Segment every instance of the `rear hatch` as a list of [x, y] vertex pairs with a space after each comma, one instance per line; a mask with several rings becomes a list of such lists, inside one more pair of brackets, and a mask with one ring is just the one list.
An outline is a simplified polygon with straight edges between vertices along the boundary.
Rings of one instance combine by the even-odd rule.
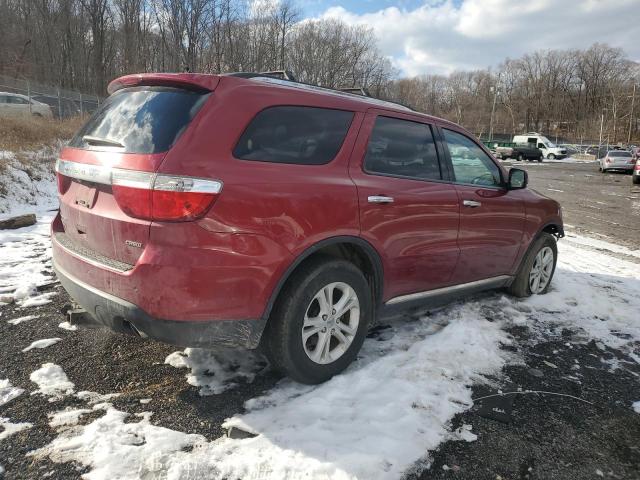
[[120, 270], [126, 270], [138, 260], [149, 237], [152, 216], [150, 212], [150, 186], [157, 180], [155, 175], [167, 152], [189, 125], [209, 97], [210, 91], [193, 86], [143, 85], [138, 81], [136, 86], [125, 87], [112, 94], [82, 128], [62, 152], [57, 165], [60, 200], [60, 212], [64, 231], [54, 232], [57, 240], [68, 249], [79, 255]]

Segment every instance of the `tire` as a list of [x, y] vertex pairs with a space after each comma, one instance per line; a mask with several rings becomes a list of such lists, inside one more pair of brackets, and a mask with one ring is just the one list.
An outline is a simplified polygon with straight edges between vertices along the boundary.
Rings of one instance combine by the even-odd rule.
[[[528, 297], [534, 294], [544, 294], [548, 292], [551, 283], [554, 275], [557, 261], [557, 247], [555, 238], [550, 234], [542, 232], [534, 241], [522, 262], [515, 279], [508, 288], [509, 293], [519, 298]], [[548, 277], [544, 285], [538, 284], [537, 288], [532, 291], [532, 286], [536, 287], [535, 282], [531, 282], [531, 273], [539, 254], [548, 248], [553, 255], [552, 263], [545, 266]]]
[[[310, 261], [293, 274], [282, 291], [271, 315], [265, 332], [267, 344], [264, 349], [273, 367], [294, 380], [306, 384], [317, 384], [328, 380], [348, 367], [355, 359], [364, 341], [373, 313], [373, 303], [371, 289], [361, 271], [353, 263], [324, 256], [320, 256]], [[331, 313], [323, 316], [321, 304], [317, 297], [328, 288], [334, 292], [334, 306], [339, 304], [347, 286], [355, 296], [360, 309], [351, 308], [340, 318], [331, 317]], [[328, 351], [317, 352], [322, 338], [328, 338]], [[351, 343], [341, 342], [337, 335], [332, 334], [335, 330]], [[309, 322], [314, 322], [313, 326], [304, 326], [307, 316]], [[344, 327], [351, 327], [352, 336], [346, 331]], [[303, 329], [309, 336], [303, 341]], [[307, 333], [324, 327], [311, 335]], [[317, 353], [319, 358], [312, 359]]]
[[525, 160], [525, 156], [521, 153], [519, 155], [518, 153], [517, 161], [521, 161]]
[[538, 162], [541, 163], [542, 163], [544, 158], [542, 154], [538, 159]]
[[632, 183], [636, 185], [640, 184], [640, 175], [633, 175], [632, 178]]
[[556, 158], [554, 154], [548, 154], [547, 159], [552, 160], [554, 160]]

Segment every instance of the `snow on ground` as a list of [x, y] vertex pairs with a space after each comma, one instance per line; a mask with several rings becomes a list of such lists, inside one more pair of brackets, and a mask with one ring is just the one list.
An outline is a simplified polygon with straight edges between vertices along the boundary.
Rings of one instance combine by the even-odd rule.
[[[411, 321], [395, 321], [366, 342], [357, 362], [343, 374], [320, 386], [303, 386], [285, 379], [263, 396], [245, 402], [246, 411], [227, 420], [225, 425], [257, 434], [254, 438], [239, 439], [223, 438], [210, 442], [200, 437], [153, 426], [147, 416], [136, 422], [127, 413], [99, 404], [106, 414], [86, 425], [73, 425], [85, 412], [59, 414], [58, 438], [37, 453], [58, 462], [73, 460], [91, 469], [86, 479], [158, 477], [175, 478], [299, 478], [397, 478], [409, 470], [424, 468], [428, 463], [428, 452], [447, 439], [471, 441], [475, 438], [472, 425], [451, 432], [450, 421], [455, 414], [471, 407], [471, 385], [498, 373], [505, 362], [519, 360], [499, 347], [511, 341], [503, 327], [524, 324], [547, 335], [559, 334], [566, 327], [581, 333], [572, 342], [596, 340], [601, 344], [625, 350], [631, 355], [634, 342], [640, 341], [640, 265], [631, 254], [628, 260], [619, 259], [622, 247], [573, 235], [559, 242], [560, 258], [552, 289], [547, 295], [519, 300], [497, 293], [472, 298]], [[231, 388], [239, 381], [250, 381], [263, 368], [257, 356], [238, 357], [238, 352], [213, 353], [195, 348], [171, 354], [165, 362], [191, 371], [186, 380], [203, 394], [215, 394]]]
[[8, 379], [3, 379], [5, 380], [0, 380], [0, 406], [6, 404], [23, 393], [24, 389], [12, 386]]
[[35, 348], [39, 349], [43, 349], [55, 344], [62, 340], [61, 338], [55, 338], [43, 339], [32, 342], [29, 346], [23, 349], [22, 352], [25, 353]]
[[185, 376], [189, 384], [200, 388], [200, 395], [218, 394], [236, 386], [238, 381], [252, 382], [256, 374], [265, 369], [267, 364], [260, 356], [254, 353], [241, 350], [226, 350], [214, 351], [197, 348], [187, 348], [182, 352], [178, 351], [171, 354], [165, 359], [165, 363], [177, 368], [187, 368], [192, 370]]
[[35, 225], [14, 230], [0, 230], [0, 301], [7, 303], [13, 302], [22, 307], [42, 305], [51, 301], [50, 299], [56, 292], [39, 293], [38, 287], [50, 284], [56, 281], [52, 269], [50, 260], [51, 254], [51, 247], [49, 237], [50, 224], [53, 219], [53, 214], [42, 214]]
[[24, 322], [32, 320], [39, 317], [38, 315], [26, 315], [28, 316], [23, 316], [8, 320], [6, 322], [12, 325], [17, 325]]
[[640, 414], [640, 401], [637, 401], [632, 404], [632, 407], [635, 412]]
[[61, 399], [65, 395], [73, 393], [75, 386], [69, 379], [61, 367], [52, 363], [44, 363], [41, 368], [35, 371], [30, 374], [30, 380], [38, 385], [39, 389], [31, 393], [33, 394], [38, 393], [47, 396], [52, 397], [48, 400], [53, 401]]
[[4, 417], [0, 417], [0, 427], [4, 428], [0, 433], [0, 441], [4, 440], [12, 435], [21, 431], [32, 427], [33, 425], [27, 422], [21, 423], [12, 423], [9, 418]]
[[78, 327], [76, 325], [72, 325], [70, 322], [66, 321], [61, 323], [58, 326], [59, 328], [70, 331], [77, 331]]
[[5, 168], [0, 171], [0, 215], [4, 216], [57, 208], [57, 189], [54, 168], [55, 162], [62, 143], [58, 145], [46, 147], [36, 151], [13, 152], [0, 150], [0, 164]]

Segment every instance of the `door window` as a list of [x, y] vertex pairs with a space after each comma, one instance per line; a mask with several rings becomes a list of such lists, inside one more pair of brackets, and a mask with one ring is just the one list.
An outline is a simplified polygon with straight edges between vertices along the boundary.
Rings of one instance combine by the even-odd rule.
[[500, 186], [502, 183], [500, 171], [498, 167], [491, 159], [474, 141], [462, 134], [447, 129], [443, 129], [444, 137], [449, 150], [453, 167], [456, 183], [480, 185], [485, 186]]
[[7, 98], [9, 98], [9, 103], [18, 104], [23, 105], [28, 103], [26, 100], [19, 97], [14, 97], [12, 96]]
[[435, 144], [431, 128], [425, 124], [388, 117], [379, 116], [376, 120], [368, 145], [364, 166], [365, 171], [369, 173], [423, 179], [434, 179], [438, 180], [442, 178]]

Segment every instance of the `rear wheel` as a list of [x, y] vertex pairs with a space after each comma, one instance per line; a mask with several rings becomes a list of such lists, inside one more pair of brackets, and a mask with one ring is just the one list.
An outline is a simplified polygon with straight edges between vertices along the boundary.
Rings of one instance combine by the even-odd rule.
[[268, 344], [266, 350], [273, 367], [297, 381], [309, 384], [321, 383], [344, 370], [356, 357], [363, 343], [372, 315], [372, 295], [368, 283], [360, 270], [350, 262], [319, 256], [294, 273], [283, 290], [269, 321], [265, 339]]
[[525, 160], [525, 156], [521, 153], [519, 153], [517, 159], [518, 161], [522, 161]]
[[632, 180], [633, 184], [640, 184], [640, 175], [633, 175]]
[[516, 277], [509, 288], [509, 292], [516, 297], [527, 297], [533, 294], [546, 294], [549, 288], [555, 271], [557, 259], [557, 247], [555, 238], [550, 234], [546, 233], [542, 233], [534, 242], [523, 261]]
[[538, 162], [541, 162], [539, 163], [543, 162], [544, 156], [542, 155], [540, 155], [539, 159], [538, 157]]

